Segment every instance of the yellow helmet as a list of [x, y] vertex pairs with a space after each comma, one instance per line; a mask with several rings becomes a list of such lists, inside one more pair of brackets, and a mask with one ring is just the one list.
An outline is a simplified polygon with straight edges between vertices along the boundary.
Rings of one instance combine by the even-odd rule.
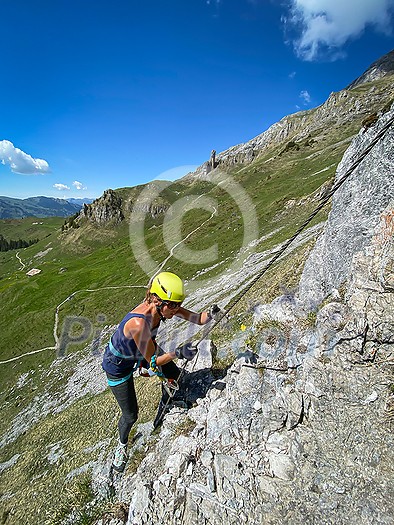
[[184, 285], [182, 279], [173, 273], [169, 272], [161, 272], [153, 278], [150, 288], [150, 293], [156, 294], [160, 299], [176, 302], [182, 302], [185, 298]]

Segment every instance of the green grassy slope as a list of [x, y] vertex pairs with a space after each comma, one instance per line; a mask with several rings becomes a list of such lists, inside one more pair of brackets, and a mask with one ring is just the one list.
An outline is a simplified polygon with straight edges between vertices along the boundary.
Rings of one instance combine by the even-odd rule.
[[[117, 190], [123, 201], [125, 220], [118, 226], [100, 227], [85, 223], [78, 229], [60, 233], [61, 219], [42, 219], [43, 224], [32, 225], [33, 220], [3, 221], [0, 227], [5, 237], [40, 237], [39, 243], [20, 251], [19, 255], [27, 267], [22, 272], [14, 251], [1, 254], [0, 290], [3, 308], [0, 324], [1, 334], [0, 359], [6, 360], [30, 351], [54, 345], [53, 324], [55, 308], [71, 294], [79, 290], [128, 285], [145, 285], [148, 277], [136, 261], [129, 239], [129, 220], [133, 221], [132, 208], [144, 186]], [[260, 236], [277, 231], [256, 248], [260, 251], [268, 249], [288, 238], [316, 205], [316, 201], [309, 196], [334, 176], [336, 167], [352, 136], [360, 129], [364, 113], [343, 124], [315, 130], [315, 134], [297, 143], [297, 148], [289, 147], [290, 140], [273, 145], [265, 150], [250, 164], [239, 164], [226, 168], [226, 172], [240, 183], [253, 203], [258, 219]], [[242, 245], [245, 225], [235, 202], [222, 188], [207, 181], [185, 179], [169, 184], [157, 182], [157, 187], [165, 187], [155, 200], [156, 205], [170, 206], [179, 199], [188, 197], [195, 201], [201, 194], [214, 199], [218, 214], [208, 221], [211, 212], [201, 209], [190, 210], [182, 217], [181, 232], [182, 237], [200, 227], [184, 244], [191, 249], [197, 251], [209, 248], [214, 241], [218, 245], [218, 261], [225, 261], [230, 266]], [[94, 332], [98, 316], [105, 317], [107, 324], [115, 323], [123, 311], [142, 297], [140, 289], [125, 289], [80, 293], [62, 307], [60, 314], [60, 329], [66, 315], [80, 315], [88, 318]], [[164, 213], [154, 218], [147, 216], [145, 223], [145, 240], [150, 256], [159, 264], [168, 255], [169, 249], [164, 244], [162, 224]], [[176, 260], [177, 251], [167, 266], [190, 278], [203, 268], [214, 264], [199, 264]], [[375, 84], [382, 92], [381, 107], [388, 104], [390, 80], [384, 79]], [[372, 88], [367, 84], [352, 91], [352, 95], [362, 97]], [[33, 277], [27, 277], [24, 271], [37, 266], [43, 273]], [[205, 273], [210, 277], [223, 271], [223, 264]], [[2, 381], [9, 377], [7, 366], [3, 366]], [[18, 372], [26, 371], [24, 363], [16, 362]], [[309, 113], [309, 120], [314, 119], [314, 109]], [[323, 214], [315, 220], [325, 219]], [[299, 119], [297, 114], [290, 118]], [[370, 111], [380, 109], [371, 107]]]
[[[82, 221], [79, 228], [61, 232], [63, 218], [39, 219], [44, 224], [32, 225], [37, 220], [1, 221], [0, 232], [7, 238], [40, 238], [38, 243], [18, 252], [26, 267], [22, 270], [15, 250], [0, 254], [0, 293], [2, 309], [0, 320], [0, 360], [5, 361], [42, 348], [54, 346], [53, 326], [56, 307], [71, 295], [76, 294], [59, 309], [59, 336], [68, 316], [78, 316], [86, 320], [91, 329], [87, 341], [69, 346], [69, 352], [89, 353], [85, 346], [104, 325], [116, 324], [126, 311], [143, 297], [144, 289], [129, 287], [147, 285], [146, 268], [137, 261], [130, 243], [130, 230], [135, 231], [134, 216], [131, 212], [143, 187], [117, 189], [123, 201], [124, 222], [117, 225], [99, 226]], [[289, 238], [319, 202], [317, 195], [322, 186], [332, 181], [337, 166], [353, 135], [360, 130], [365, 114], [356, 115], [345, 123], [316, 128], [313, 135], [292, 145], [291, 137], [264, 150], [250, 163], [242, 163], [220, 168], [242, 186], [251, 201], [258, 220], [258, 236], [263, 239], [254, 247], [259, 253], [270, 249]], [[113, 402], [107, 392], [101, 396], [92, 419], [86, 419], [82, 438], [73, 434], [80, 415], [90, 403], [89, 397], [79, 401], [59, 415], [47, 417], [42, 425], [33, 427], [1, 451], [0, 463], [7, 461], [16, 453], [23, 454], [23, 460], [5, 471], [0, 490], [15, 494], [7, 501], [5, 513], [22, 498], [21, 503], [25, 508], [45, 509], [46, 519], [53, 515], [53, 523], [57, 523], [56, 512], [65, 512], [78, 505], [70, 494], [77, 494], [83, 479], [78, 475], [65, 484], [64, 479], [68, 471], [77, 469], [98, 455], [81, 453], [81, 438], [90, 446], [104, 438], [116, 414]], [[155, 205], [168, 208], [182, 198], [197, 202], [203, 196], [212, 199], [218, 214], [210, 219], [211, 212], [205, 209], [192, 209], [183, 216], [179, 229], [181, 238], [196, 230], [184, 243], [192, 251], [204, 250], [217, 242], [219, 265], [186, 261], [174, 254], [164, 267], [190, 279], [203, 269], [206, 276], [214, 278], [232, 265], [242, 246], [245, 226], [236, 202], [220, 184], [188, 177], [170, 184], [156, 183], [162, 190], [154, 201]], [[4, 434], [15, 416], [46, 391], [45, 372], [57, 356], [55, 350], [47, 350], [0, 365], [2, 418], [1, 429]], [[241, 322], [250, 302], [269, 301], [284, 288], [295, 286], [312, 243], [311, 241], [280, 262], [246, 295], [234, 311], [235, 325]], [[154, 217], [146, 214], [144, 228], [144, 239], [151, 257], [159, 264], [169, 256], [163, 233], [163, 221], [176, 226], [177, 218], [169, 219], [169, 214], [160, 214]], [[39, 461], [40, 449], [62, 440], [62, 435], [67, 436], [66, 457], [56, 477], [56, 466]], [[384, 79], [374, 84], [382, 93], [380, 106], [369, 108], [371, 113], [388, 104], [394, 82]], [[30, 373], [28, 384], [18, 389], [14, 386], [21, 374]], [[368, 85], [357, 88], [351, 92], [358, 97], [364, 97], [372, 87]], [[7, 524], [16, 523], [26, 514], [18, 507], [15, 519], [8, 513]], [[73, 371], [65, 365], [59, 384], [63, 384]], [[33, 277], [26, 277], [26, 271], [34, 267], [41, 269], [41, 273]], [[328, 205], [313, 222], [319, 222], [327, 218]], [[90, 432], [100, 427], [97, 436], [90, 442]], [[231, 333], [216, 334], [220, 340], [231, 337]], [[37, 488], [23, 491], [33, 481]], [[112, 411], [112, 420], [108, 421], [108, 411]]]

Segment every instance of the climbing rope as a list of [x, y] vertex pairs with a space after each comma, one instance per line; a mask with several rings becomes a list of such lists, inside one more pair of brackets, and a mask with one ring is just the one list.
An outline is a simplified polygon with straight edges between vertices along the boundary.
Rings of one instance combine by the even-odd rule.
[[[286, 250], [309, 224], [313, 219], [349, 177], [358, 166], [377, 143], [385, 134], [393, 123], [394, 121], [394, 117], [392, 117], [382, 128], [369, 145], [360, 155], [354, 163], [347, 170], [340, 180], [338, 180], [321, 200], [320, 204], [316, 207], [310, 215], [296, 231], [291, 238], [287, 240], [280, 250], [276, 253], [268, 263], [256, 276], [249, 284], [246, 289], [239, 292], [227, 308], [227, 309], [214, 324], [209, 329], [208, 333], [210, 333], [217, 325], [234, 307], [240, 300], [273, 265], [283, 254]], [[204, 335], [197, 344], [205, 338], [207, 334]]]
[[[332, 187], [321, 200], [320, 204], [317, 206], [309, 216], [290, 238], [285, 242], [281, 248], [270, 260], [267, 264], [249, 283], [246, 288], [239, 292], [230, 303], [226, 310], [222, 310], [212, 325], [204, 329], [202, 335], [195, 345], [198, 349], [199, 344], [205, 339], [228, 314], [248, 291], [252, 288], [273, 265], [277, 261], [300, 234], [310, 223], [319, 212], [327, 203], [336, 192], [344, 183], [379, 141], [383, 137], [394, 122], [394, 116], [388, 120], [370, 143], [348, 169], [345, 173]], [[170, 395], [157, 420], [159, 424], [164, 416], [172, 397]], [[179, 384], [185, 371], [188, 361], [185, 361], [181, 368], [180, 374], [178, 379]]]

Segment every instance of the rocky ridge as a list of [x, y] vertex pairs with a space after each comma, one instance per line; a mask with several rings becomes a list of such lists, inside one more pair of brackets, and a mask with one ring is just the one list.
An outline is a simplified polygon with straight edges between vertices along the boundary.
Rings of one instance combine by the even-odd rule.
[[122, 199], [116, 192], [110, 189], [104, 191], [103, 195], [90, 204], [84, 204], [83, 208], [80, 214], [80, 219], [85, 218], [89, 221], [99, 225], [103, 225], [112, 222], [119, 223], [125, 218], [122, 209]]
[[393, 74], [394, 68], [394, 50], [381, 57], [376, 61], [359, 77], [350, 84], [346, 89], [351, 89], [355, 87], [364, 83], [373, 81], [381, 78], [389, 74]]
[[[292, 144], [297, 144], [303, 141], [308, 145], [315, 144], [324, 146], [324, 139], [327, 129], [350, 124], [355, 121], [361, 122], [371, 116], [374, 111], [380, 110], [385, 101], [392, 101], [394, 97], [394, 88], [393, 84], [385, 85], [375, 84], [371, 86], [367, 95], [361, 97], [353, 90], [360, 85], [378, 80], [393, 74], [394, 70], [394, 50], [371, 65], [367, 71], [345, 89], [336, 93], [331, 93], [327, 101], [317, 108], [288, 115], [268, 128], [265, 132], [250, 140], [232, 147], [216, 155], [215, 166], [226, 168], [237, 165], [248, 164], [256, 160], [258, 156], [281, 146], [285, 149]], [[79, 218], [87, 218], [90, 222], [100, 225], [111, 223], [118, 223], [131, 216], [132, 212], [148, 214], [155, 218], [166, 212], [170, 204], [157, 198], [145, 204], [141, 199], [124, 201], [118, 193], [108, 188], [102, 196], [91, 204], [85, 204]], [[207, 161], [197, 168], [195, 172], [187, 174], [186, 179], [204, 178], [212, 169], [211, 162]], [[152, 181], [150, 185], [155, 195], [160, 181]], [[274, 150], [272, 159], [279, 153]]]
[[[394, 74], [394, 50], [383, 57], [370, 66], [367, 71], [345, 89], [338, 92], [332, 92], [326, 102], [314, 109], [303, 111], [284, 117], [261, 134], [250, 140], [232, 147], [216, 155], [217, 166], [227, 167], [252, 162], [260, 155], [290, 141], [298, 142], [312, 138], [319, 143], [323, 138], [328, 127], [343, 126], [357, 120], [361, 121], [384, 105], [384, 100], [392, 102], [394, 95], [394, 88], [392, 84], [386, 85], [375, 84], [370, 87], [367, 96], [360, 97], [354, 88], [366, 83], [381, 79]], [[187, 177], [201, 178], [210, 171], [209, 160], [192, 172]]]
[[[223, 379], [213, 382], [205, 397], [197, 400], [197, 406], [186, 413], [178, 410], [166, 417], [158, 443], [151, 448], [135, 474], [124, 478], [119, 495], [130, 502], [128, 525], [164, 523], [175, 524], [199, 523], [304, 524], [390, 524], [394, 515], [393, 358], [394, 281], [393, 276], [394, 242], [394, 196], [392, 186], [394, 167], [392, 128], [337, 193], [323, 238], [331, 230], [338, 234], [330, 240], [333, 250], [332, 261], [337, 260], [339, 289], [332, 289], [329, 266], [320, 275], [305, 273], [304, 282], [314, 280], [319, 292], [322, 277], [330, 283], [325, 289], [326, 298], [314, 316], [306, 318], [302, 287], [298, 296], [288, 295], [255, 309], [253, 325], [236, 344], [243, 349]], [[376, 205], [362, 208], [368, 228], [350, 230], [345, 211], [359, 205], [357, 200], [360, 191]], [[394, 117], [393, 108], [365, 138], [362, 131], [352, 145], [338, 170], [338, 178], [362, 148], [364, 139], [370, 139], [386, 119]], [[342, 235], [347, 236], [349, 247], [344, 258], [340, 257], [341, 245], [334, 245]], [[318, 242], [311, 256], [312, 261], [321, 257], [323, 242]], [[370, 176], [370, 167], [379, 161], [383, 165]], [[387, 197], [374, 199], [374, 191], [379, 196], [383, 187]], [[189, 429], [179, 436], [181, 427]]]
[[[79, 220], [86, 219], [90, 222], [102, 226], [108, 224], [117, 224], [126, 219], [131, 220], [133, 212], [138, 216], [148, 214], [154, 218], [164, 213], [169, 207], [169, 203], [165, 202], [160, 196], [155, 196], [161, 184], [154, 181], [149, 184], [150, 191], [145, 191], [145, 199], [142, 197], [135, 200], [131, 198], [123, 198], [118, 192], [111, 189], [105, 190], [103, 195], [90, 204], [85, 204], [79, 216]], [[148, 200], [150, 195], [154, 195], [152, 199]]]
[[[323, 234], [319, 239], [312, 254], [307, 261], [301, 278], [299, 295], [311, 310], [315, 308], [334, 288], [338, 288], [349, 277], [353, 254], [362, 250], [370, 242], [380, 218], [375, 210], [384, 210], [394, 195], [393, 185], [394, 179], [392, 168], [394, 161], [394, 130], [393, 125], [387, 132], [383, 140], [379, 141], [368, 156], [359, 164], [348, 181], [333, 197], [330, 218]], [[345, 173], [370, 143], [385, 123], [392, 119], [392, 112], [387, 112], [375, 126], [359, 133], [346, 152], [337, 169], [337, 181], [341, 174]]]

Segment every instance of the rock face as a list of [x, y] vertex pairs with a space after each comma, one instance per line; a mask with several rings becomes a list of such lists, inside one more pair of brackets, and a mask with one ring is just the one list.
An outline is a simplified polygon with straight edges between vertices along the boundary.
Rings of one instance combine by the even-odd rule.
[[[186, 413], [173, 411], [167, 415], [157, 444], [149, 447], [149, 452], [134, 475], [124, 478], [123, 494], [130, 502], [128, 524], [247, 524], [367, 524], [390, 525], [394, 514], [394, 394], [393, 390], [394, 298], [394, 201], [388, 198], [391, 188], [388, 182], [392, 177], [392, 130], [348, 180], [334, 201], [330, 220], [319, 244], [337, 253], [337, 262], [310, 273], [308, 279], [315, 282], [312, 297], [333, 285], [332, 275], [341, 275], [342, 289], [318, 311], [313, 323], [300, 319], [300, 299], [289, 297], [279, 298], [271, 305], [256, 310], [253, 329], [245, 335], [244, 348], [224, 378], [213, 382], [205, 397]], [[369, 132], [356, 138], [341, 166], [350, 163], [370, 137]], [[355, 225], [348, 210], [356, 212], [361, 225]], [[348, 248], [341, 233], [349, 229]], [[320, 264], [314, 252], [309, 266]], [[330, 285], [321, 288], [321, 280]], [[381, 119], [380, 126], [392, 113]]]
[[84, 204], [83, 208], [81, 212], [81, 217], [88, 219], [90, 221], [99, 225], [103, 225], [110, 222], [114, 222], [116, 223], [120, 222], [125, 218], [122, 209], [122, 200], [118, 194], [111, 189], [107, 189], [100, 198], [95, 200], [92, 204]]
[[111, 189], [105, 190], [102, 196], [94, 201], [92, 204], [85, 204], [79, 216], [99, 225], [104, 225], [108, 223], [119, 223], [126, 219], [131, 222], [141, 215], [149, 214], [152, 218], [156, 218], [167, 211], [171, 204], [165, 200], [160, 196], [160, 192], [168, 182], [162, 181], [151, 181], [145, 188], [136, 198], [122, 199], [118, 192]]
[[[327, 101], [315, 109], [299, 112], [285, 117], [270, 127], [263, 133], [246, 142], [232, 147], [216, 155], [216, 166], [232, 166], [251, 162], [260, 155], [288, 141], [296, 142], [318, 138], [319, 140], [325, 136], [327, 128], [344, 125], [354, 122], [360, 123], [373, 112], [378, 112], [385, 102], [392, 101], [394, 94], [392, 85], [372, 86], [367, 94], [361, 97], [356, 92], [352, 92], [353, 88], [361, 84], [381, 79], [386, 76], [394, 74], [394, 51], [392, 51], [370, 66], [366, 72], [344, 90], [335, 93], [331, 93]], [[193, 173], [187, 175], [188, 178], [203, 178], [212, 168], [208, 160]]]
[[346, 89], [351, 89], [361, 84], [375, 80], [394, 73], [394, 49], [376, 61], [359, 77], [349, 85]]
[[244, 144], [237, 145], [221, 153], [217, 157], [218, 162], [227, 165], [250, 162], [261, 152], [274, 145], [282, 143], [287, 140], [300, 141], [320, 133], [326, 128], [353, 121], [357, 115], [361, 116], [370, 114], [370, 108], [376, 106], [382, 96], [379, 90], [371, 89], [369, 96], [362, 100], [355, 96], [349, 91], [344, 90], [337, 93], [331, 93], [327, 101], [315, 110], [301, 112], [285, 117], [262, 134]]
[[[382, 212], [394, 197], [394, 126], [393, 124], [383, 137], [354, 171], [350, 177], [336, 193], [333, 198], [332, 209], [324, 233], [319, 239], [311, 255], [306, 263], [300, 284], [299, 296], [308, 309], [314, 309], [334, 288], [338, 288], [349, 276], [353, 255], [370, 243], [375, 228], [378, 223]], [[361, 131], [347, 151], [337, 169], [336, 182], [342, 177], [370, 143], [385, 124], [394, 118], [394, 109], [384, 115], [374, 127]]]

